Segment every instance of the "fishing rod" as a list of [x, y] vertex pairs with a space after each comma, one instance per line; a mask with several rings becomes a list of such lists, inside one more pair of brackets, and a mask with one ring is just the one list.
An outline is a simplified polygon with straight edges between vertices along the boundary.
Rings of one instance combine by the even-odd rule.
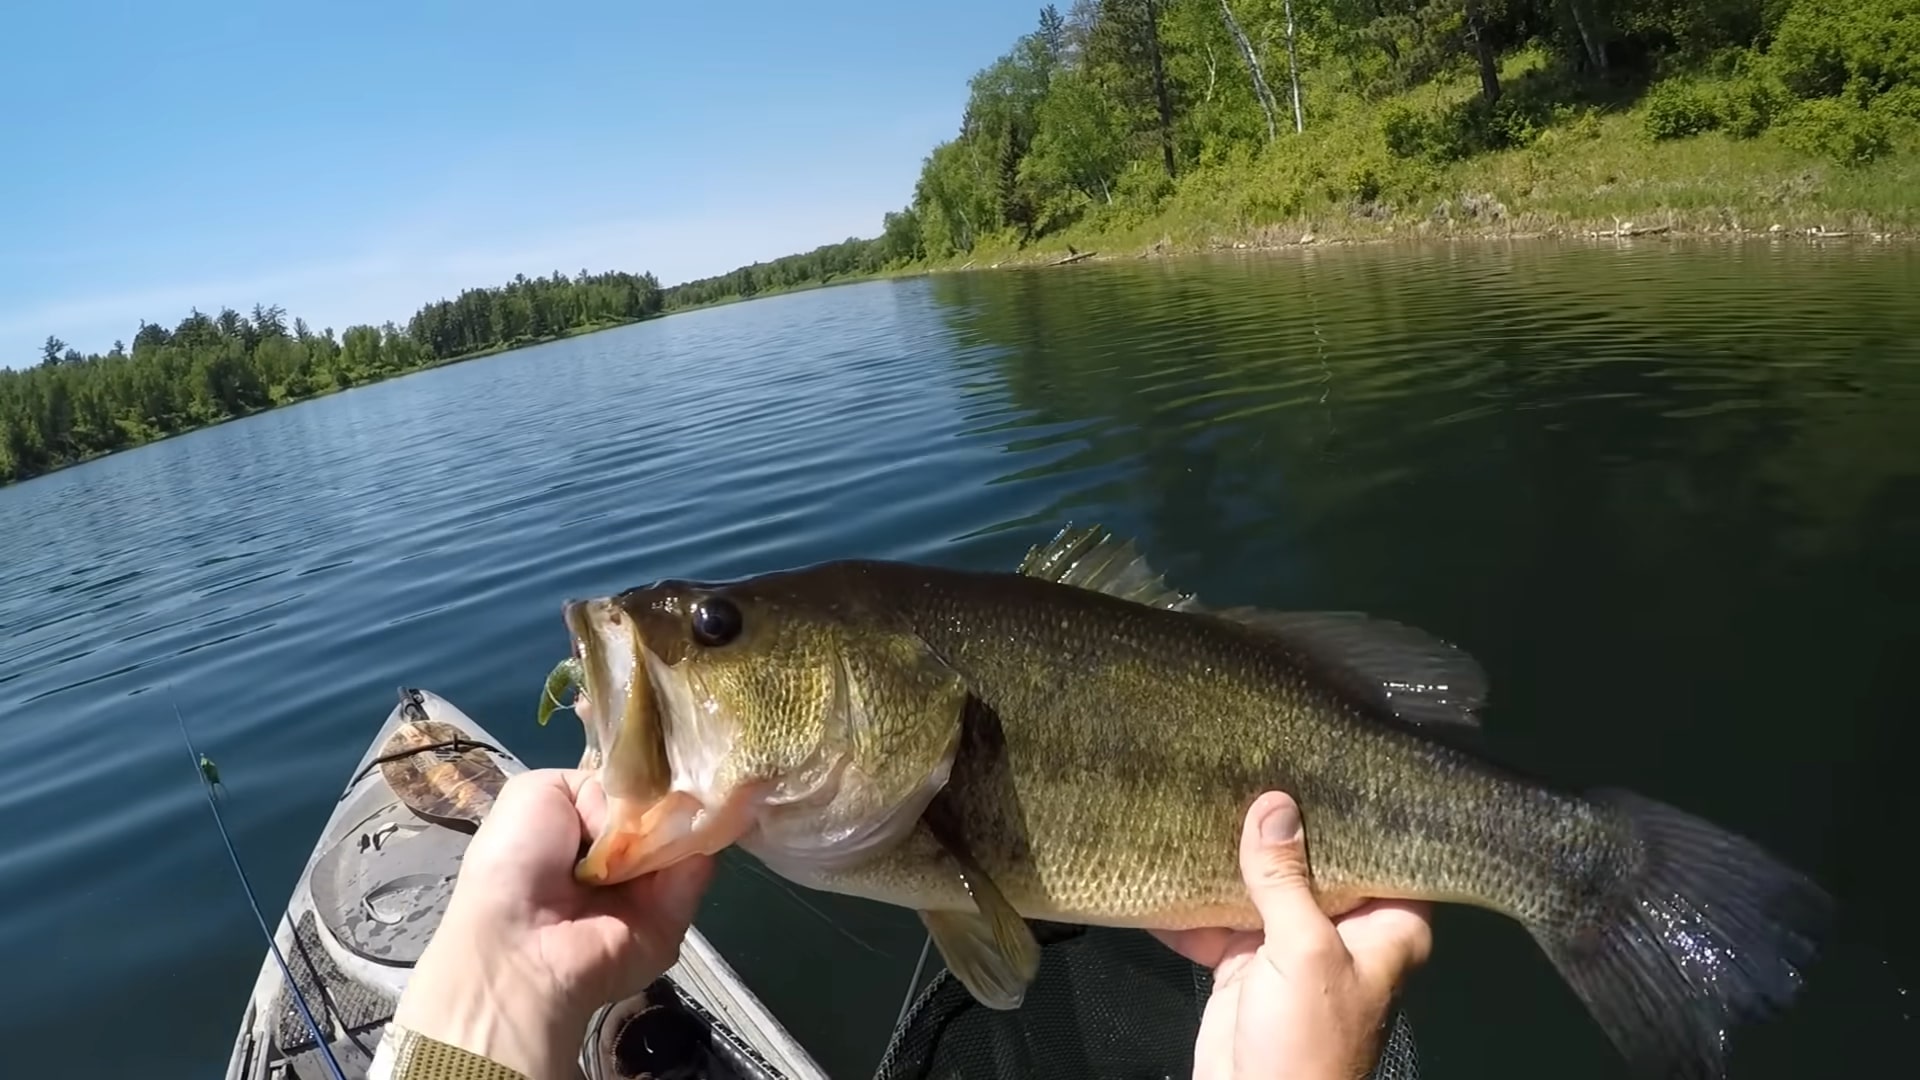
[[311, 1010], [262, 915], [255, 893], [246, 875], [234, 844], [222, 818], [215, 796], [215, 789], [220, 783], [214, 763], [194, 748], [182, 715], [169, 683], [168, 694], [191, 762], [202, 781], [201, 786], [209, 808], [259, 928], [267, 940], [271, 953], [286, 981], [297, 1008], [335, 1080], [347, 1079]]

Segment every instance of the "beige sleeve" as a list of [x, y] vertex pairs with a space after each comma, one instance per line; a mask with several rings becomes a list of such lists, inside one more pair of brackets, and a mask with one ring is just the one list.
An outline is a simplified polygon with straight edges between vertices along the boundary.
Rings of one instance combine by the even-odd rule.
[[390, 1022], [384, 1030], [368, 1074], [369, 1080], [529, 1080], [520, 1073], [469, 1051], [434, 1040]]

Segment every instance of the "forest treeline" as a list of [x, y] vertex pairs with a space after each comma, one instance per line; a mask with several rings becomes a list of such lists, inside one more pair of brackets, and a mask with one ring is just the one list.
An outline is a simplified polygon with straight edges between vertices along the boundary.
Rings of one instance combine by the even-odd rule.
[[[1920, 0], [1077, 0], [1065, 14], [1048, 4], [1029, 33], [972, 78], [957, 132], [926, 155], [908, 205], [885, 215], [879, 232], [663, 289], [650, 273], [524, 278], [425, 306], [403, 328], [391, 324], [314, 332], [276, 307], [189, 315], [171, 329], [149, 323], [104, 355], [84, 356], [49, 337], [38, 366], [0, 373], [0, 483], [217, 420], [447, 360], [678, 309], [942, 261], [963, 262], [984, 245], [1019, 248], [1082, 223], [1146, 221], [1174, 197], [1230, 187], [1237, 228], [1297, 215], [1308, 195], [1360, 215], [1400, 213], [1435, 197], [1445, 166], [1502, 150], [1546, 144], [1557, 130], [1598, 135], [1593, 115], [1633, 104], [1641, 140], [1681, 140], [1715, 130], [1739, 140], [1771, 139], [1839, 168], [1870, 163], [1913, 139], [1920, 122]], [[1618, 151], [1629, 174], [1639, 150]]]
[[505, 286], [467, 289], [454, 299], [426, 304], [402, 327], [392, 323], [315, 330], [278, 306], [256, 305], [248, 315], [227, 308], [212, 316], [194, 310], [172, 327], [142, 321], [129, 344], [117, 340], [106, 354], [85, 355], [50, 335], [35, 366], [0, 371], [0, 483], [21, 479], [70, 463], [332, 390], [344, 389], [481, 351], [496, 350], [648, 317], [661, 311], [665, 294], [652, 274], [582, 272], [571, 278], [557, 271], [546, 278], [519, 276]]
[[[1035, 28], [973, 77], [957, 133], [926, 156], [909, 205], [885, 216], [881, 233], [758, 264], [679, 287], [690, 302], [708, 302], [937, 261], [961, 261], [985, 242], [1018, 248], [1087, 219], [1146, 219], [1182, 186], [1256, 183], [1279, 172], [1285, 179], [1237, 204], [1275, 221], [1298, 211], [1308, 195], [1330, 195], [1362, 215], [1409, 209], [1435, 197], [1439, 167], [1486, 153], [1533, 145], [1557, 127], [1593, 129], [1591, 116], [1633, 102], [1642, 107], [1640, 137], [1659, 142], [1719, 130], [1739, 139], [1774, 138], [1809, 157], [1844, 166], [1872, 162], [1920, 127], [1920, 0], [1079, 0], [1064, 15], [1054, 4], [1041, 9]], [[1258, 168], [1302, 156], [1300, 137], [1337, 128], [1336, 146], [1317, 146], [1311, 168]], [[1519, 78], [1502, 76], [1503, 61], [1525, 51], [1534, 61]], [[1473, 90], [1451, 95], [1423, 92], [1462, 83]]]

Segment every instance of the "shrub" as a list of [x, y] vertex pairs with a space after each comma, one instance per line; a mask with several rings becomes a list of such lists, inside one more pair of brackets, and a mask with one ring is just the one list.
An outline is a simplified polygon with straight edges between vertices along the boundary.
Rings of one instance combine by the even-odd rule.
[[1551, 120], [1552, 107], [1540, 99], [1522, 99], [1516, 96], [1507, 96], [1488, 109], [1482, 124], [1481, 144], [1488, 149], [1499, 149], [1528, 146], [1535, 142]]
[[1372, 203], [1379, 199], [1385, 186], [1382, 169], [1374, 162], [1364, 158], [1351, 163], [1340, 186], [1352, 199], [1361, 203]]
[[1131, 206], [1150, 209], [1156, 207], [1174, 191], [1174, 184], [1157, 157], [1153, 161], [1134, 160], [1128, 163], [1114, 184], [1113, 191], [1115, 200]]
[[1905, 85], [1920, 85], [1920, 0], [1795, 0], [1780, 24], [1769, 52], [1787, 88], [1802, 98], [1834, 97], [1850, 91], [1859, 96], [1861, 103]]
[[1754, 72], [1735, 79], [1723, 87], [1719, 107], [1720, 126], [1730, 134], [1742, 138], [1755, 138], [1769, 128], [1791, 100], [1779, 82], [1766, 72]]
[[1914, 121], [1920, 121], [1920, 84], [1899, 87], [1875, 99], [1872, 104], [1872, 110], [1890, 118]]
[[1431, 125], [1426, 117], [1411, 107], [1401, 103], [1393, 103], [1384, 108], [1381, 115], [1381, 128], [1387, 148], [1395, 157], [1410, 158], [1422, 156], [1426, 153], [1426, 145]]
[[1886, 117], [1836, 98], [1822, 98], [1797, 104], [1782, 114], [1775, 127], [1784, 143], [1801, 152], [1825, 158], [1843, 166], [1855, 166], [1868, 163], [1888, 153], [1891, 148], [1891, 137]]
[[1655, 140], [1682, 138], [1699, 134], [1717, 127], [1721, 119], [1715, 103], [1698, 85], [1690, 82], [1670, 81], [1656, 84], [1648, 94], [1644, 125], [1647, 134]]
[[1430, 119], [1425, 145], [1427, 157], [1439, 161], [1460, 160], [1480, 153], [1532, 145], [1546, 125], [1546, 110], [1538, 103], [1509, 96], [1491, 104], [1477, 96], [1453, 106], [1437, 117]]

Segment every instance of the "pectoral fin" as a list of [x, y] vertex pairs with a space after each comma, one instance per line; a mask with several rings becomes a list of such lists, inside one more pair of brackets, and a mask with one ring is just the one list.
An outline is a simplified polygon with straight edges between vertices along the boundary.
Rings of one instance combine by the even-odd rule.
[[976, 911], [918, 911], [949, 969], [981, 1004], [1003, 1011], [1018, 1008], [1040, 965], [1040, 947], [1031, 929], [973, 857], [961, 837], [943, 796], [935, 799], [923, 821], [953, 861], [964, 887], [975, 902]]

